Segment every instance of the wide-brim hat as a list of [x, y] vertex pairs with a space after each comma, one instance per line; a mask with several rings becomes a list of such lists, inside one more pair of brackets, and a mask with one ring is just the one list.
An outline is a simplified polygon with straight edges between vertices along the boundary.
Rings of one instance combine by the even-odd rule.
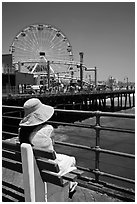
[[23, 109], [24, 107], [24, 117], [21, 121], [19, 125], [22, 126], [32, 126], [39, 125], [45, 122], [51, 118], [54, 112], [54, 108], [52, 106], [46, 105], [42, 103], [41, 102], [38, 98], [32, 98], [28, 100], [24, 103]]

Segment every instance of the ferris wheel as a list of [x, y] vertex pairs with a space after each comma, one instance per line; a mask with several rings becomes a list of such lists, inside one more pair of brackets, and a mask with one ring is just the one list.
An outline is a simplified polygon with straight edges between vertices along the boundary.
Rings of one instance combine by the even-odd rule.
[[46, 69], [46, 64], [48, 60], [50, 63], [50, 67], [52, 72], [56, 73], [67, 72], [71, 69], [73, 70], [74, 67], [69, 64], [74, 61], [73, 56], [72, 47], [69, 41], [62, 31], [50, 25], [40, 24], [34, 24], [25, 28], [20, 32], [17, 34], [13, 41], [11, 46], [10, 47], [10, 52], [12, 55], [13, 66], [20, 63], [20, 66], [25, 70], [32, 73], [33, 72], [44, 72]]

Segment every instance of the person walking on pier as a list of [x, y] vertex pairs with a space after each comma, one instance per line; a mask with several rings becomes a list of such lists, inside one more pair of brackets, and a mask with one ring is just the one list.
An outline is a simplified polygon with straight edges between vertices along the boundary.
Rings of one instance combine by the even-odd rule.
[[[54, 113], [54, 108], [48, 105], [43, 104], [39, 99], [35, 98], [31, 98], [24, 103], [24, 117], [21, 121], [19, 125], [19, 138], [20, 144], [24, 143], [28, 143], [36, 147], [44, 148], [47, 150], [54, 150], [54, 130], [52, 126], [44, 123], [47, 121], [51, 118]], [[63, 175], [75, 169], [76, 161], [74, 157], [56, 153], [56, 160], [55, 160], [59, 166], [60, 170], [58, 174], [62, 176]], [[70, 182], [69, 198], [73, 198], [72, 197], [75, 192], [75, 187], [77, 186], [77, 182]]]

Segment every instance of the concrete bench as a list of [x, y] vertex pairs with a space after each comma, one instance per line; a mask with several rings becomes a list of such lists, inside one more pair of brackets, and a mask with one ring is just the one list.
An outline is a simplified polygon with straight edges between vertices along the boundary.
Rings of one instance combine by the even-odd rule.
[[[10, 196], [15, 198], [11, 200], [16, 202], [16, 200], [28, 202], [46, 202], [44, 201], [53, 202], [67, 202], [68, 200], [69, 185], [69, 181], [76, 181], [84, 172], [77, 169], [70, 172], [62, 176], [56, 175], [59, 171], [59, 167], [57, 163], [55, 163], [56, 155], [54, 151], [46, 151], [42, 149], [37, 149], [33, 147], [29, 144], [23, 143], [20, 147], [20, 144], [15, 142], [7, 141], [2, 141], [2, 165], [3, 169], [2, 173], [3, 187], [3, 196], [10, 200]], [[15, 188], [16, 190], [16, 196], [15, 193]]]

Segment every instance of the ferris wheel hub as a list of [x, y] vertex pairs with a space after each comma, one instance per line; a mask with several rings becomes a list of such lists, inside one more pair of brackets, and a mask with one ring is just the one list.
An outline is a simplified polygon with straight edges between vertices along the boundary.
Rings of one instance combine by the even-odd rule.
[[39, 52], [40, 57], [41, 56], [45, 56], [45, 52]]

